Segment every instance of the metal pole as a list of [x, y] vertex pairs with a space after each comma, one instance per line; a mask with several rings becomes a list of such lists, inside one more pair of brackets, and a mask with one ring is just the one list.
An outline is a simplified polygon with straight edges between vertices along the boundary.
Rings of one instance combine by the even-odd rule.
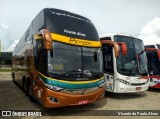
[[1, 39], [0, 41], [0, 58], [1, 56]]

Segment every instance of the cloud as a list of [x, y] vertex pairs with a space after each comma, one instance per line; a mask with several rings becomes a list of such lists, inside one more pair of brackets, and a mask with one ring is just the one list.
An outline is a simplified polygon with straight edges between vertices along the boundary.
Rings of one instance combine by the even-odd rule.
[[0, 24], [0, 37], [1, 39], [7, 34], [9, 26], [5, 24], [1, 23], [3, 24]]
[[1, 44], [2, 48], [1, 47], [2, 51], [9, 46], [7, 45], [10, 44], [10, 35], [9, 26], [3, 23], [1, 24], [0, 25], [0, 38], [1, 42], [2, 46]]
[[0, 27], [4, 29], [10, 28], [9, 27], [9, 26], [5, 24], [0, 24]]
[[19, 40], [18, 38], [17, 40], [15, 40], [13, 44], [12, 44], [7, 48], [3, 51], [8, 52], [12, 52]]
[[160, 18], [158, 17], [155, 18], [151, 21], [146, 24], [142, 29], [139, 36], [137, 37], [143, 40], [145, 45], [152, 44], [160, 44]]
[[0, 34], [1, 46], [1, 50], [4, 52], [8, 52], [12, 51], [13, 48], [11, 47], [16, 47], [14, 45], [16, 41], [14, 41], [13, 37], [11, 35], [10, 27], [7, 25], [3, 23], [1, 23], [0, 26]]

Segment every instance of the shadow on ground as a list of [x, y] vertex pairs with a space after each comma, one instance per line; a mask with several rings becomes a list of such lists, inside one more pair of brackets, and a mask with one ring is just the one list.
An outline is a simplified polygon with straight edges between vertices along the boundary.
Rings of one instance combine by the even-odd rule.
[[151, 92], [160, 92], [160, 89], [154, 88], [149, 88], [148, 91]]
[[77, 106], [63, 107], [59, 108], [55, 108], [47, 109], [43, 107], [37, 102], [34, 103], [30, 102], [29, 97], [25, 95], [21, 88], [20, 88], [15, 84], [13, 82], [11, 78], [10, 74], [0, 74], [0, 110], [19, 110], [25, 111], [23, 110], [30, 111], [42, 111], [43, 113], [43, 115], [54, 116], [52, 115], [63, 116], [81, 115], [96, 115], [96, 111], [95, 110], [104, 106], [107, 104], [107, 99], [105, 98], [96, 102], [85, 105]]
[[120, 100], [124, 100], [138, 98], [142, 98], [146, 96], [147, 96], [145, 91], [141, 92], [129, 93], [116, 93], [106, 92], [105, 96], [113, 99]]

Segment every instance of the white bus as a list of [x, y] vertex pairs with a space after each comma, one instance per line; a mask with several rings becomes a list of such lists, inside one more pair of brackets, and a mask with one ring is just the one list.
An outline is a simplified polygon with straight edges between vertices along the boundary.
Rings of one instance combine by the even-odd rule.
[[[100, 38], [102, 44], [103, 56], [103, 66], [106, 82], [106, 91], [117, 93], [122, 93], [135, 92], [144, 91], [148, 89], [149, 85], [149, 79], [148, 74], [147, 61], [146, 52], [144, 52], [144, 46], [143, 41], [137, 38], [135, 38], [131, 36], [119, 34], [103, 34], [105, 35], [101, 35]], [[116, 58], [115, 52], [112, 46], [112, 45], [103, 44], [104, 41], [109, 41], [115, 43], [113, 44], [117, 43], [119, 46], [119, 53]]]
[[152, 88], [159, 88], [160, 90], [160, 44], [157, 44], [153, 45], [147, 45], [146, 44], [145, 49], [147, 53], [148, 63], [148, 67], [150, 78], [150, 82], [149, 86]]

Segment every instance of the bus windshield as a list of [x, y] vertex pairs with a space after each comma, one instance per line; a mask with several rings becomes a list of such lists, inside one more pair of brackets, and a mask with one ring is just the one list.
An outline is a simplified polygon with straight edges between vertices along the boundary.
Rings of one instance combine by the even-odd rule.
[[65, 77], [73, 78], [74, 79], [78, 77], [79, 78], [83, 78], [85, 77], [89, 79], [89, 78], [98, 77], [96, 76], [100, 77], [102, 70], [102, 63], [101, 52], [100, 48], [92, 48], [75, 46], [62, 43], [53, 41], [53, 48], [54, 46], [53, 52], [48, 51], [48, 72], [56, 75], [60, 75], [62, 78]]
[[129, 76], [134, 76], [147, 75], [147, 62], [146, 53], [142, 51], [144, 51], [144, 46], [142, 41], [138, 39], [132, 37], [122, 36], [116, 35], [114, 38], [115, 41], [118, 42], [125, 42], [127, 46], [127, 53], [126, 55], [122, 55], [121, 51], [117, 60], [117, 71], [121, 74]]

